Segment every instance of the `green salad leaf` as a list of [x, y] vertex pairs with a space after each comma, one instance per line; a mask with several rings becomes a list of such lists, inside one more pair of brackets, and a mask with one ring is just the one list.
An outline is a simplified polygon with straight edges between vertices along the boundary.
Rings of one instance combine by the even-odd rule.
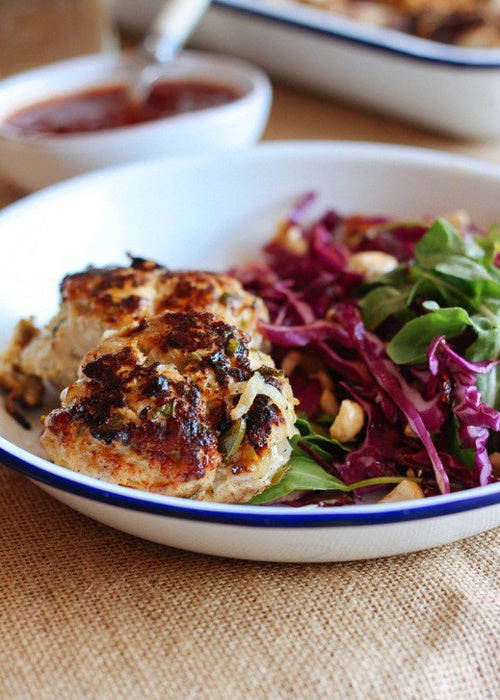
[[427, 349], [432, 340], [440, 335], [444, 335], [448, 338], [453, 338], [461, 334], [467, 326], [474, 325], [466, 310], [459, 307], [437, 308], [422, 316], [417, 317], [406, 323], [398, 333], [392, 338], [387, 347], [387, 352], [390, 358], [397, 364], [413, 364], [425, 362]]
[[482, 246], [476, 240], [464, 240], [447, 221], [438, 219], [415, 247], [415, 264], [410, 267], [410, 276], [414, 279], [425, 279], [434, 289], [434, 295], [440, 295], [447, 306], [461, 306], [471, 313], [478, 313], [488, 319], [494, 324], [498, 323], [500, 308], [500, 271], [493, 263], [493, 251], [498, 233], [490, 230], [488, 243]]
[[296, 491], [313, 490], [339, 490], [344, 491], [345, 487], [344, 483], [335, 477], [329, 474], [311, 457], [300, 449], [300, 447], [295, 446], [290, 459], [288, 467], [284, 475], [278, 483], [272, 486], [262, 493], [252, 499], [250, 503], [255, 504], [269, 502], [290, 494]]
[[423, 267], [427, 269], [432, 269], [441, 263], [445, 263], [454, 256], [458, 259], [482, 260], [484, 253], [484, 249], [474, 240], [466, 240], [459, 235], [456, 230], [449, 222], [441, 218], [435, 221], [426, 233], [415, 246], [415, 257], [418, 263]]
[[[459, 337], [469, 326], [477, 336], [466, 352], [467, 359], [477, 362], [500, 358], [500, 270], [493, 261], [500, 248], [500, 226], [491, 227], [486, 236], [461, 237], [451, 224], [438, 218], [415, 246], [415, 262], [402, 266], [361, 289], [363, 295], [359, 303], [367, 327], [372, 331], [389, 318], [393, 318], [401, 325], [400, 329], [391, 339], [387, 348], [388, 355], [396, 364], [420, 364], [425, 362], [427, 348], [433, 339], [441, 335], [449, 339]], [[485, 403], [498, 409], [500, 402], [500, 367], [487, 374], [478, 376], [477, 382]]]
[[333, 422], [334, 416], [318, 416], [314, 422], [308, 420], [306, 414], [299, 414], [294, 427], [298, 428], [299, 434], [290, 439], [293, 447], [299, 440], [308, 445], [319, 456], [327, 460], [331, 459], [333, 453], [336, 447], [342, 450], [348, 451], [352, 448], [336, 440], [329, 437], [327, 428]]
[[373, 330], [391, 316], [404, 311], [408, 308], [412, 294], [416, 284], [405, 284], [402, 289], [398, 289], [392, 286], [386, 285], [376, 287], [360, 300], [359, 305], [362, 309], [365, 325], [369, 330]]
[[336, 449], [346, 450], [351, 449], [335, 440], [327, 437], [315, 431], [312, 423], [300, 416], [295, 424], [300, 433], [291, 439], [292, 451], [290, 459], [277, 482], [260, 494], [251, 499], [250, 504], [259, 504], [268, 503], [300, 491], [336, 491], [344, 493], [367, 486], [380, 486], [396, 484], [408, 477], [397, 476], [391, 477], [377, 477], [350, 484], [345, 483], [327, 471], [304, 449], [304, 445], [312, 450], [317, 457], [327, 464], [331, 464]]

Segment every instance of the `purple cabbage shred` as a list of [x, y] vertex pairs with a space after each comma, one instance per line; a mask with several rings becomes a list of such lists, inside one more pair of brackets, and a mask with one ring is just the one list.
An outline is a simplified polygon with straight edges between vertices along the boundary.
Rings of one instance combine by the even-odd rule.
[[[495, 479], [487, 449], [490, 431], [500, 431], [500, 413], [484, 404], [476, 382], [476, 374], [490, 372], [497, 363], [474, 363], [466, 360], [443, 337], [434, 339], [428, 350], [428, 365], [398, 366], [388, 357], [384, 340], [365, 328], [354, 291], [363, 278], [348, 270], [350, 257], [356, 252], [374, 250], [388, 253], [404, 264], [413, 259], [415, 245], [427, 231], [431, 222], [398, 222], [385, 217], [343, 216], [331, 210], [310, 225], [303, 225], [302, 218], [314, 201], [314, 194], [309, 193], [302, 198], [264, 250], [264, 260], [231, 270], [246, 289], [262, 297], [269, 309], [270, 321], [260, 326], [273, 347], [273, 356], [280, 367], [290, 351], [299, 352], [303, 360], [290, 370], [290, 381], [301, 411], [312, 420], [323, 410], [321, 402], [324, 388], [318, 378], [318, 370], [327, 370], [334, 383], [334, 393], [338, 400], [351, 399], [363, 406], [365, 417], [363, 430], [342, 459], [338, 450], [332, 458], [330, 470], [348, 484], [371, 478], [393, 476], [418, 476], [425, 496], [488, 484]], [[475, 470], [461, 462], [448, 443], [453, 420], [457, 422], [461, 449], [474, 449]], [[296, 505], [308, 503], [328, 504], [328, 494], [301, 493], [296, 499], [286, 497], [286, 503]], [[352, 495], [344, 495], [341, 502], [352, 502]], [[354, 495], [358, 498], [371, 489], [362, 489]]]

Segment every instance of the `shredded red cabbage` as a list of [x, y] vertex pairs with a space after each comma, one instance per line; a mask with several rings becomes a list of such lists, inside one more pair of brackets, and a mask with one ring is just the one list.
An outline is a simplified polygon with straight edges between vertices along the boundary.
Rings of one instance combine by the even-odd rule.
[[[396, 365], [386, 353], [387, 323], [383, 333], [368, 331], [363, 322], [357, 294], [362, 277], [348, 269], [352, 254], [363, 251], [380, 251], [394, 256], [399, 263], [411, 265], [416, 245], [429, 229], [431, 221], [402, 222], [383, 217], [343, 216], [331, 210], [308, 226], [300, 224], [304, 213], [314, 200], [314, 195], [308, 192], [294, 208], [274, 239], [264, 250], [264, 260], [231, 270], [246, 288], [265, 299], [271, 322], [262, 324], [262, 330], [273, 346], [273, 355], [278, 365], [284, 362], [291, 349], [300, 352], [303, 362], [291, 369], [290, 380], [301, 411], [314, 421], [323, 410], [320, 399], [324, 388], [317, 378], [317, 368], [326, 369], [333, 380], [337, 399], [351, 398], [363, 407], [366, 419], [364, 428], [349, 451], [333, 453], [329, 469], [347, 484], [378, 477], [411, 475], [420, 479], [425, 495], [488, 484], [494, 480], [487, 447], [491, 432], [500, 431], [500, 413], [482, 402], [475, 375], [492, 371], [497, 362], [471, 363], [461, 356], [465, 335], [451, 344], [441, 337], [435, 339], [428, 349], [428, 365]], [[474, 449], [474, 469], [449, 446], [454, 421], [458, 423], [459, 449]], [[324, 494], [303, 494], [297, 496], [295, 505], [313, 502], [323, 504]], [[493, 264], [500, 264], [498, 254]], [[287, 496], [287, 503], [295, 502]]]
[[459, 422], [459, 436], [462, 442], [461, 447], [465, 449], [472, 448], [476, 451], [474, 459], [480, 485], [487, 485], [490, 481], [492, 470], [492, 465], [486, 448], [489, 438], [489, 430], [500, 431], [500, 412], [482, 403], [480, 393], [477, 387], [475, 374], [489, 373], [499, 362], [470, 362], [463, 358], [451, 349], [443, 336], [435, 339], [431, 344], [428, 351], [430, 373], [434, 376], [444, 373], [452, 378], [452, 410]]

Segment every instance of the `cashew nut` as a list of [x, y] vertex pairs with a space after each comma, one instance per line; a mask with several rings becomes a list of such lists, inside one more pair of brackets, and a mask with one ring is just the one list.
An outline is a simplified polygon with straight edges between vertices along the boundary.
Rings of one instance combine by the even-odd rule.
[[308, 247], [307, 241], [305, 240], [301, 228], [295, 225], [289, 225], [288, 222], [284, 222], [279, 228], [277, 233], [274, 237], [273, 241], [284, 247], [289, 251], [298, 255], [304, 255], [307, 253]]
[[348, 400], [342, 400], [339, 411], [329, 430], [330, 437], [341, 442], [348, 442], [354, 440], [361, 430], [364, 423], [364, 412], [362, 408], [356, 401]]
[[405, 428], [404, 429], [403, 434], [407, 437], [413, 438], [417, 438], [418, 436], [413, 430], [410, 426], [409, 423], [407, 423]]
[[394, 256], [380, 251], [364, 251], [352, 255], [347, 264], [347, 270], [363, 276], [366, 281], [372, 281], [378, 278], [384, 274], [394, 269], [398, 266], [398, 261]]
[[455, 210], [444, 215], [443, 218], [447, 220], [450, 224], [460, 231], [466, 228], [471, 222], [470, 215], [466, 211], [462, 210]]
[[498, 477], [499, 475], [500, 477], [500, 452], [494, 452], [489, 455], [493, 470], [494, 475]]
[[424, 498], [424, 494], [420, 486], [415, 482], [405, 479], [404, 479], [393, 489], [386, 495], [377, 502], [380, 503], [389, 503]]

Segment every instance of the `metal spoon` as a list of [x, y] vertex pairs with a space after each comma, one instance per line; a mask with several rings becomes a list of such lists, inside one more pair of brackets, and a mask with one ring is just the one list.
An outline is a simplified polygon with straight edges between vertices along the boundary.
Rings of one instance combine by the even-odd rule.
[[128, 88], [128, 98], [131, 102], [140, 104], [146, 101], [155, 83], [162, 75], [165, 68], [176, 56], [208, 7], [210, 0], [167, 0], [153, 21], [150, 31], [139, 48], [140, 70], [135, 78]]

